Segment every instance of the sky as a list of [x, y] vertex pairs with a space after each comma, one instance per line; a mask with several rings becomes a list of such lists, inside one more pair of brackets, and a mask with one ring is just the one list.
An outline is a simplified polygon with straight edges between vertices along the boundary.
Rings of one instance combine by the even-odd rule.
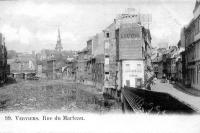
[[152, 37], [152, 46], [165, 47], [167, 44], [172, 45], [176, 45], [180, 38], [180, 32], [181, 28], [189, 23], [193, 16], [192, 12], [195, 5], [195, 0], [0, 0], [0, 31], [5, 35], [7, 50], [15, 50], [19, 52], [24, 52], [39, 51], [42, 49], [54, 49], [56, 45], [58, 27], [60, 28], [62, 43], [64, 50], [82, 50], [86, 45], [86, 41], [92, 36], [100, 32], [113, 22], [114, 18], [119, 14], [124, 12], [128, 8], [134, 8], [142, 13], [148, 13], [152, 14], [152, 21], [150, 25], [150, 29]]

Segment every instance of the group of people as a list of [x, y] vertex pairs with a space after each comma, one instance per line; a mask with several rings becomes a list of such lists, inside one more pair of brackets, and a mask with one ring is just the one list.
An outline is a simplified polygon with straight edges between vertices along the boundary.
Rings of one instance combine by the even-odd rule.
[[171, 76], [166, 76], [165, 72], [162, 77], [162, 79], [164, 83], [168, 81], [168, 80], [174, 82], [177, 80], [175, 77]]
[[147, 88], [146, 86], [147, 90], [151, 90], [151, 87], [156, 84], [156, 80], [157, 80], [156, 76], [153, 76], [149, 81], [147, 84]]

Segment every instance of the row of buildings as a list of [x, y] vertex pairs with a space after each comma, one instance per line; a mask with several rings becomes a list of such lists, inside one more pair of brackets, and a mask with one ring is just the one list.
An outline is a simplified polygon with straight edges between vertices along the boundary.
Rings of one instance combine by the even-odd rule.
[[164, 74], [166, 77], [174, 79], [178, 82], [187, 87], [191, 87], [200, 90], [200, 1], [197, 0], [193, 11], [193, 17], [189, 24], [185, 26], [181, 29], [180, 37], [180, 41], [178, 42], [177, 47], [172, 47], [168, 49], [158, 49], [158, 56], [153, 60], [154, 70], [158, 78], [162, 78]]
[[57, 43], [56, 42], [55, 50], [49, 50], [47, 49], [42, 51], [36, 55], [36, 62], [37, 66], [36, 71], [37, 76], [41, 78], [56, 79], [66, 79], [75, 80], [75, 60], [77, 53], [77, 51], [64, 51], [63, 49], [61, 37], [59, 28], [58, 30]]
[[198, 0], [197, 0], [193, 11], [193, 17], [189, 24], [186, 26], [182, 28], [181, 33], [180, 46], [184, 47], [185, 49], [185, 50], [182, 54], [183, 61], [183, 65], [185, 69], [183, 72], [184, 78], [185, 76], [184, 82], [185, 80], [185, 85], [190, 86], [193, 88], [200, 90], [200, 1]]
[[10, 67], [7, 63], [7, 50], [5, 44], [5, 38], [1, 32], [0, 35], [0, 84], [4, 83], [7, 79], [7, 75], [8, 75], [10, 71]]
[[[151, 62], [151, 57], [152, 51], [150, 30], [148, 28], [149, 21], [151, 20], [151, 16], [149, 15], [139, 13], [134, 9], [129, 9], [124, 13], [118, 15], [110, 25], [100, 32], [93, 36], [88, 39], [86, 48], [85, 48], [77, 53], [72, 51], [72, 56], [65, 56], [68, 54], [63, 51], [61, 41], [60, 32], [58, 29], [58, 37], [56, 46], [54, 50], [43, 50], [39, 53], [31, 55], [30, 59], [26, 58], [28, 61], [26, 65], [22, 63], [24, 62], [21, 57], [18, 56], [14, 61], [14, 65], [18, 63], [18, 68], [12, 64], [12, 72], [17, 71], [20, 73], [26, 72], [30, 72], [34, 71], [36, 76], [41, 78], [56, 79], [62, 78], [73, 79], [79, 82], [88, 84], [93, 85], [98, 88], [102, 91], [116, 96], [121, 90], [121, 88], [126, 86], [136, 88], [140, 87], [145, 89], [148, 82], [153, 75], [153, 70]], [[27, 70], [24, 66], [27, 66]]]
[[76, 67], [72, 67], [74, 64], [74, 59], [77, 53], [76, 51], [64, 51], [62, 46], [60, 34], [60, 30], [58, 30], [58, 35], [55, 50], [45, 49], [41, 50], [39, 53], [32, 52], [32, 54], [28, 53], [21, 53], [13, 54], [12, 58], [9, 58], [8, 61], [11, 67], [11, 74], [14, 78], [19, 79], [27, 79], [27, 77], [31, 77], [35, 76], [41, 79], [73, 79], [75, 78], [74, 69]]
[[128, 9], [125, 13], [118, 15], [110, 25], [100, 32], [88, 39], [86, 48], [78, 53], [76, 69], [76, 79], [78, 82], [82, 82], [93, 85], [100, 89], [105, 93], [108, 93], [116, 96], [120, 91], [122, 87], [127, 86], [136, 88], [138, 87], [145, 86], [146, 83], [152, 75], [151, 56], [151, 48], [152, 50], [151, 41], [151, 36], [150, 31], [145, 25], [148, 19], [140, 19], [145, 18], [143, 14], [137, 13], [135, 9]]
[[170, 46], [167, 48], [158, 48], [155, 53], [156, 57], [153, 58], [152, 62], [154, 69], [155, 76], [160, 79], [162, 78], [166, 78], [172, 80], [182, 82], [184, 82], [183, 78], [184, 78], [182, 74], [183, 72], [183, 68], [185, 72], [185, 68], [182, 66], [182, 62], [184, 62], [184, 58], [182, 58], [184, 52], [184, 48], [183, 48], [179, 46]]

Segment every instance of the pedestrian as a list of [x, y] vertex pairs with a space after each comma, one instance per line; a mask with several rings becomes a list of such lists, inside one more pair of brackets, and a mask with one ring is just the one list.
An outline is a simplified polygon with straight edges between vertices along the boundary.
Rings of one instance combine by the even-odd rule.
[[165, 84], [166, 80], [166, 76], [164, 72], [163, 77], [163, 81]]
[[151, 87], [149, 83], [147, 86], [147, 90], [151, 90]]
[[155, 79], [156, 81], [155, 77], [152, 81], [152, 85], [155, 85]]

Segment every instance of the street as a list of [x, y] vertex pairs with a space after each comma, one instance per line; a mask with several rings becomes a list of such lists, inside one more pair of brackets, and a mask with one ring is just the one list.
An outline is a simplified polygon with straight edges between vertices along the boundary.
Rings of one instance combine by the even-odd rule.
[[181, 91], [180, 92], [180, 88], [178, 89], [177, 90], [178, 86], [168, 83], [161, 83], [160, 80], [157, 80], [155, 85], [153, 86], [152, 87], [152, 91], [163, 92], [167, 93], [176, 98], [180, 101], [183, 102], [188, 105], [194, 109], [198, 112], [200, 112], [200, 97], [195, 96], [185, 93]]
[[119, 106], [116, 102], [112, 101], [106, 106], [104, 106], [103, 98], [95, 89], [90, 86], [88, 86], [72, 83], [74, 82], [68, 82], [61, 80], [45, 80], [43, 81], [19, 81], [16, 83], [9, 84], [4, 86], [0, 88], [0, 107], [1, 111], [11, 112], [12, 111], [28, 112], [33, 111], [49, 111], [82, 112], [89, 112], [104, 113], [114, 111], [121, 111]]

